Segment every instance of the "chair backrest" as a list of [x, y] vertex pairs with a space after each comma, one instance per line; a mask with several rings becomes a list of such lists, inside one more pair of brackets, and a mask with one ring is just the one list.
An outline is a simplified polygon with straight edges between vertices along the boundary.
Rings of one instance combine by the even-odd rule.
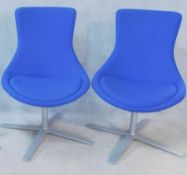
[[109, 66], [106, 74], [114, 74], [118, 76], [122, 76], [127, 78], [142, 81], [157, 81], [162, 82], [173, 81], [180, 76], [176, 67], [174, 59], [174, 46], [181, 20], [181, 15], [176, 12], [159, 11], [149, 10], [122, 9], [117, 12], [116, 19], [116, 43], [114, 51], [111, 57], [108, 61]]
[[18, 47], [12, 62], [9, 67], [9, 71], [13, 74], [19, 75], [40, 76], [56, 76], [64, 74], [77, 74], [76, 70], [79, 69], [77, 65], [78, 61], [75, 55], [73, 48], [73, 35], [75, 22], [76, 12], [73, 8], [51, 7], [24, 7], [16, 10], [16, 19], [18, 38]]

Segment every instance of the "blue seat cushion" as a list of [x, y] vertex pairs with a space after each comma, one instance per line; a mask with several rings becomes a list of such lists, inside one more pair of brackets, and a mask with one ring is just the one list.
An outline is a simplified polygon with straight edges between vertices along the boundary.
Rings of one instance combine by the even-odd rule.
[[11, 87], [18, 93], [23, 96], [29, 99], [44, 102], [48, 102], [61, 100], [65, 98], [67, 98], [71, 96], [75, 93], [81, 88], [82, 82], [80, 78], [76, 77], [57, 77], [53, 78], [49, 77], [36, 77], [20, 76], [16, 76], [11, 78], [10, 83]]
[[154, 83], [149, 83], [133, 81], [129, 80], [125, 78], [112, 76], [102, 76], [100, 80], [100, 85], [106, 96], [110, 97], [110, 98], [119, 103], [122, 104], [133, 107], [148, 107], [153, 106], [160, 105], [168, 101], [176, 94], [177, 90], [177, 89], [174, 85], [170, 84]]

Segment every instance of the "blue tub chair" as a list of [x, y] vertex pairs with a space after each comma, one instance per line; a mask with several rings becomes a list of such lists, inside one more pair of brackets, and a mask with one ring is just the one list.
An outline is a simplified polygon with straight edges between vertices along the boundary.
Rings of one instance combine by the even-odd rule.
[[120, 135], [120, 140], [112, 152], [109, 158], [109, 163], [116, 163], [134, 139], [177, 156], [182, 157], [183, 154], [144, 137], [138, 132], [148, 121], [144, 120], [137, 124], [137, 113], [152, 112], [160, 111], [172, 107], [181, 101], [185, 96], [185, 85], [183, 80], [181, 77], [174, 60], [174, 45], [181, 21], [181, 15], [176, 12], [151, 10], [125, 9], [119, 9], [116, 15], [116, 41], [114, 50], [110, 57], [94, 76], [92, 84], [95, 91], [104, 101], [118, 108], [131, 112], [130, 128], [126, 131], [101, 126], [93, 124], [87, 124], [90, 128]]
[[47, 134], [48, 134], [79, 142], [87, 144], [92, 144], [92, 141], [50, 128], [48, 121], [48, 108], [64, 105], [72, 102], [79, 98], [88, 90], [90, 83], [87, 75], [77, 59], [74, 51], [72, 42], [75, 22], [76, 12], [73, 8], [41, 7], [23, 7], [17, 9], [15, 15], [16, 15], [16, 19], [18, 38], [18, 44], [16, 52], [10, 64], [4, 73], [2, 80], [2, 85], [5, 91], [14, 98], [23, 103], [42, 108], [42, 124], [39, 126], [32, 126], [9, 124], [2, 124], [3, 128], [19, 129], [29, 131], [37, 131], [33, 142], [23, 158], [23, 160], [28, 161], [30, 160]]

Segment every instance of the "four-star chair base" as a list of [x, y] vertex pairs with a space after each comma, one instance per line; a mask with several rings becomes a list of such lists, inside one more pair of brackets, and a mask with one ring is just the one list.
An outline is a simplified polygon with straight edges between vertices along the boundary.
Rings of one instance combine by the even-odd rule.
[[150, 121], [148, 120], [142, 120], [141, 122], [137, 123], [137, 113], [133, 112], [131, 114], [130, 129], [126, 131], [123, 130], [106, 127], [93, 124], [87, 124], [87, 127], [97, 130], [114, 134], [120, 135], [119, 143], [117, 143], [108, 159], [109, 163], [114, 164], [116, 163], [134, 140], [148, 145], [164, 151], [173, 155], [180, 157], [184, 157], [184, 154], [172, 149], [165, 145], [162, 145], [156, 142], [146, 138], [137, 132], [141, 129]]
[[32, 131], [36, 132], [36, 134], [32, 143], [28, 149], [26, 153], [23, 158], [24, 161], [29, 161], [37, 150], [45, 138], [45, 137], [47, 134], [59, 137], [70, 140], [86, 144], [92, 145], [94, 143], [90, 140], [86, 139], [67, 133], [60, 131], [55, 130], [50, 128], [49, 122], [48, 119], [48, 108], [42, 108], [42, 123], [39, 127], [35, 126], [20, 125], [12, 124], [3, 124], [0, 126], [4, 128], [15, 129], [24, 130], [28, 131]]

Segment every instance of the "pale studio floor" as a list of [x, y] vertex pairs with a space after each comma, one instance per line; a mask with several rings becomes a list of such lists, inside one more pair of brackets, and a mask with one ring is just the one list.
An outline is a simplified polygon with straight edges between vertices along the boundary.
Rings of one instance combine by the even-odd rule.
[[[96, 143], [92, 146], [89, 146], [50, 136], [48, 136], [38, 151], [30, 162], [23, 162], [21, 159], [25, 151], [28, 147], [32, 140], [32, 133], [23, 131], [0, 129], [0, 144], [2, 148], [0, 151], [0, 175], [74, 175], [187, 175], [187, 157], [183, 158], [178, 158], [176, 157], [137, 142], [134, 142], [119, 162], [115, 165], [108, 164], [106, 160], [110, 152], [118, 139], [118, 136], [104, 133], [88, 129], [84, 127], [85, 124], [90, 122], [116, 126], [122, 128], [128, 128], [129, 113], [123, 111], [110, 106], [98, 99], [100, 104], [96, 107], [91, 106], [85, 108], [85, 112], [81, 109], [77, 110], [73, 108], [79, 103], [73, 103], [63, 107], [61, 117], [54, 122], [53, 127], [57, 129], [72, 132], [92, 139]], [[148, 118], [152, 121], [146, 127], [142, 130], [142, 134], [175, 148], [187, 154], [187, 112], [186, 108], [187, 104], [187, 100], [185, 100], [180, 104], [173, 108], [158, 113], [146, 114], [141, 114], [139, 119]], [[40, 109], [35, 112], [24, 110], [24, 112], [16, 111], [12, 111], [1, 113], [0, 123], [5, 122], [32, 124], [38, 124], [40, 121]], [[98, 109], [105, 107], [105, 110], [102, 111]], [[50, 114], [53, 115], [55, 112], [51, 110]], [[82, 102], [85, 102], [83, 98]]]

